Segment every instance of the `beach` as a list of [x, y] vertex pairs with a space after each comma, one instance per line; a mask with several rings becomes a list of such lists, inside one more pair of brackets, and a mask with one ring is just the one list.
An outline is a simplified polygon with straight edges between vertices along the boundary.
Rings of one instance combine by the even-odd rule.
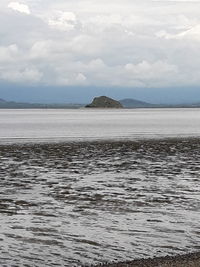
[[[126, 262], [109, 266], [181, 266], [179, 265], [166, 265], [174, 262], [169, 258], [161, 265], [144, 265], [145, 264], [157, 264], [157, 260], [142, 260], [131, 263], [143, 265], [126, 265], [128, 260], [181, 255], [199, 251], [200, 247], [199, 212], [200, 202], [199, 198], [200, 188], [199, 176], [200, 166], [200, 138], [169, 138], [157, 140], [69, 142], [2, 144], [0, 148], [0, 173], [1, 177], [0, 220], [1, 225], [0, 236], [1, 241], [0, 264], [6, 266], [17, 265], [24, 266], [32, 264], [36, 266], [82, 266], [88, 264], [96, 265], [105, 263], [120, 262]], [[196, 264], [198, 254], [194, 254], [191, 259]], [[187, 256], [173, 259], [178, 264], [178, 259], [186, 260]]]
[[190, 254], [179, 255], [177, 256], [171, 257], [169, 256], [157, 258], [143, 259], [136, 260], [118, 263], [114, 263], [98, 265], [95, 266], [108, 267], [199, 267], [200, 265], [200, 253], [192, 253]]

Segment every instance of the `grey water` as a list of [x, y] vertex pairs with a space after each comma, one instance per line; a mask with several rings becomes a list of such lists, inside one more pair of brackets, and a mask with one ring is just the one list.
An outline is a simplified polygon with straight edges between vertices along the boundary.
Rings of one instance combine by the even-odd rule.
[[[168, 255], [173, 255], [200, 250], [200, 138], [200, 109], [144, 109], [142, 110], [0, 110], [0, 117], [0, 266], [34, 266], [38, 267], [49, 266], [79, 266], [83, 264], [100, 263], [108, 261], [121, 261], [130, 259]], [[177, 137], [172, 139], [167, 137]]]
[[0, 110], [0, 142], [11, 141], [9, 142], [24, 141], [46, 141], [44, 140], [54, 141], [85, 140], [123, 138], [127, 139], [168, 137], [173, 136], [200, 136], [200, 109], [156, 109], [110, 110], [106, 109], [102, 110], [87, 109], [71, 110], [44, 110]]

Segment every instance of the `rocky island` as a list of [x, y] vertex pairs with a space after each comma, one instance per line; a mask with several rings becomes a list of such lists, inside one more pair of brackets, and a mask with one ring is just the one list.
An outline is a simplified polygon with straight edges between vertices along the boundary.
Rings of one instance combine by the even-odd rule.
[[92, 102], [91, 104], [86, 105], [86, 108], [123, 108], [122, 104], [120, 102], [108, 97], [104, 96], [99, 96], [101, 97], [95, 97]]

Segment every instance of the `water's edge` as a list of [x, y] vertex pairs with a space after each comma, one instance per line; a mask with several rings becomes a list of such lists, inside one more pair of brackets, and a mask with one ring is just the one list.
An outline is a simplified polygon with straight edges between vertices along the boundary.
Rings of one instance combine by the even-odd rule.
[[[158, 267], [156, 266], [163, 267], [199, 267], [200, 265], [200, 252], [194, 252], [196, 253], [191, 253], [173, 256], [158, 257], [152, 258], [140, 259], [136, 259], [132, 261], [117, 262], [94, 265], [90, 265], [90, 267]], [[86, 265], [82, 267], [87, 267], [87, 265]]]

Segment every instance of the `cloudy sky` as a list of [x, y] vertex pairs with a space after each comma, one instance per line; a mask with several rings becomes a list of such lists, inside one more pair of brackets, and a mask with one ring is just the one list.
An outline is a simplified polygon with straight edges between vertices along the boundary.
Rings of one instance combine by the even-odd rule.
[[162, 102], [195, 100], [200, 101], [200, 50], [200, 1], [184, 0], [156, 0], [73, 0], [22, 0], [18, 1], [0, 0], [0, 98], [4, 97], [15, 100], [44, 101], [87, 101], [92, 95], [105, 94], [115, 97], [134, 97], [155, 102]]

